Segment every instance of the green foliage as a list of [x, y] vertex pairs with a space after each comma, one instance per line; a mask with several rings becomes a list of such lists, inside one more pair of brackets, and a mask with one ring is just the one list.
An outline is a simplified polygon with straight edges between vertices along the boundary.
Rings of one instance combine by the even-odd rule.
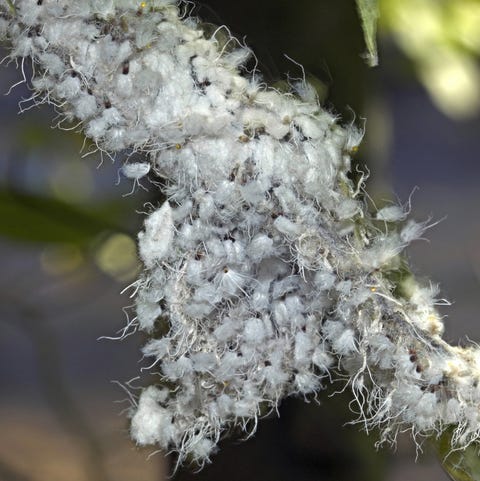
[[454, 481], [480, 481], [480, 467], [479, 444], [475, 442], [466, 447], [465, 449], [457, 450], [452, 449], [452, 429], [448, 429], [439, 438], [434, 441], [441, 462], [445, 470]]
[[[71, 243], [78, 245], [86, 245], [94, 238], [105, 230], [123, 231], [120, 220], [123, 215], [120, 204], [111, 202], [98, 205], [95, 211], [83, 209], [55, 198], [15, 191], [3, 188], [0, 192], [0, 235], [18, 241], [26, 242]], [[115, 219], [119, 220], [118, 225]]]
[[377, 26], [377, 22], [379, 14], [378, 7], [378, 0], [356, 0], [364, 34], [365, 42], [367, 49], [365, 56], [368, 65], [372, 67], [378, 65], [378, 56], [376, 38]]
[[16, 12], [15, 6], [14, 5], [12, 1], [10, 0], [6, 0], [6, 2], [8, 6], [8, 7], [12, 13], [13, 14], [17, 13]]
[[476, 0], [378, 0], [380, 12], [379, 23], [381, 30], [392, 38], [411, 63], [418, 79], [430, 94], [432, 102], [445, 114], [454, 119], [462, 119], [475, 118], [480, 110], [480, 35], [478, 34], [480, 25], [480, 2]]

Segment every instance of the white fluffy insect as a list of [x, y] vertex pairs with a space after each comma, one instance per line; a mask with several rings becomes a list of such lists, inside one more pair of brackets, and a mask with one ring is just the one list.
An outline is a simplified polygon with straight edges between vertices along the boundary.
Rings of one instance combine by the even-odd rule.
[[145, 190], [148, 190], [140, 183], [140, 179], [144, 178], [150, 171], [151, 167], [150, 163], [146, 162], [134, 162], [130, 163], [127, 163], [122, 166], [120, 170], [123, 175], [127, 178], [133, 180], [132, 191], [125, 195], [129, 195], [133, 193], [137, 185]]
[[376, 219], [387, 222], [396, 222], [405, 220], [408, 214], [403, 208], [402, 206], [396, 205], [388, 205], [379, 210], [376, 214]]
[[[61, 108], [67, 121], [77, 120], [94, 147], [111, 156], [124, 155], [119, 173], [144, 190], [142, 179], [149, 179], [166, 201], [150, 213], [138, 238], [139, 254], [145, 269], [135, 284], [135, 315], [121, 332], [122, 339], [138, 328], [151, 338], [144, 351], [155, 384], [168, 381], [168, 389], [150, 385], [137, 399], [132, 396], [130, 433], [138, 445], [157, 443], [161, 449], [178, 453], [177, 466], [187, 459], [205, 465], [223, 434], [238, 426], [250, 437], [264, 408], [274, 411], [283, 397], [320, 392], [323, 378], [342, 382], [352, 390], [364, 428], [382, 427], [381, 440], [394, 441], [397, 431], [429, 436], [448, 427], [453, 441], [452, 450], [462, 450], [480, 438], [480, 348], [451, 346], [440, 338], [444, 327], [434, 305], [441, 303], [434, 288], [424, 288], [405, 272], [400, 252], [432, 225], [406, 220], [411, 203], [384, 206], [374, 217], [361, 197], [366, 173], [352, 181], [350, 157], [358, 150], [364, 131], [364, 124], [341, 126], [334, 115], [321, 107], [315, 89], [307, 83], [305, 73], [292, 81], [290, 94], [265, 86], [255, 70], [243, 65], [250, 50], [227, 47], [234, 41], [227, 29], [206, 36], [197, 20], [188, 18], [188, 0], [151, 0], [147, 2], [74, 0], [50, 1], [14, 0], [0, 3], [0, 40], [11, 44], [10, 60], [19, 60], [25, 82], [24, 61], [32, 56], [32, 104], [48, 102]], [[215, 34], [227, 30], [226, 43]], [[152, 157], [136, 156], [140, 149]]]
[[172, 210], [167, 200], [161, 208], [153, 212], [145, 221], [145, 231], [138, 234], [139, 252], [141, 258], [147, 267], [152, 267], [166, 256], [173, 240], [174, 232], [174, 228], [172, 216]]

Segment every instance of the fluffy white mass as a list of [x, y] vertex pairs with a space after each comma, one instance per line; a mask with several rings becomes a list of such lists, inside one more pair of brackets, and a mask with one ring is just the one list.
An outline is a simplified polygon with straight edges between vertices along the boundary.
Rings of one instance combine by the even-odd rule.
[[426, 226], [412, 221], [385, 229], [386, 224], [405, 220], [403, 207], [390, 206], [371, 216], [350, 173], [350, 153], [360, 142], [362, 131], [339, 125], [335, 116], [321, 107], [308, 83], [300, 83], [284, 94], [262, 84], [258, 73], [248, 74], [244, 66], [251, 52], [232, 38], [204, 34], [200, 23], [185, 12], [186, 4], [173, 1], [15, 0], [10, 7], [0, 2], [0, 35], [11, 43], [11, 58], [21, 62], [30, 57], [35, 67], [32, 102], [53, 102], [69, 122], [74, 120], [102, 151], [145, 152], [145, 161], [126, 168], [125, 174], [137, 181], [148, 174], [160, 185], [166, 201], [151, 212], [139, 237], [139, 253], [145, 267], [136, 287], [136, 326], [151, 336], [142, 353], [152, 359], [151, 371], [159, 375], [157, 385], [145, 388], [132, 412], [131, 433], [138, 444], [156, 443], [179, 454], [179, 460], [208, 461], [223, 431], [234, 425], [254, 431], [258, 417], [273, 409], [287, 395], [316, 393], [331, 377], [345, 376], [357, 399], [364, 424], [383, 426], [384, 439], [392, 439], [401, 428], [428, 434], [454, 424], [454, 442], [461, 448], [479, 437], [479, 350], [453, 347], [441, 340], [442, 324], [434, 308], [435, 294], [405, 277], [398, 255], [410, 241], [421, 236]]

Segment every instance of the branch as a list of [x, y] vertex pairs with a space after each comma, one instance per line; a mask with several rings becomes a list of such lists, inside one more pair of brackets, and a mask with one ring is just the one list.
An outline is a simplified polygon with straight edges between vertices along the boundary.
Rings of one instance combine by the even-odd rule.
[[353, 126], [340, 127], [335, 116], [321, 107], [311, 86], [301, 79], [284, 94], [264, 85], [258, 72], [247, 68], [251, 52], [222, 27], [209, 36], [185, 10], [189, 4], [166, 0], [144, 2], [16, 0], [13, 11], [3, 2], [0, 35], [11, 43], [11, 60], [31, 59], [33, 70], [31, 103], [52, 103], [68, 123], [74, 121], [98, 148], [112, 154], [125, 150], [145, 153], [145, 160], [123, 170], [137, 182], [145, 174], [156, 178], [167, 201], [151, 212], [139, 237], [139, 252], [146, 270], [135, 284], [136, 316], [128, 326], [141, 329], [151, 336], [142, 353], [153, 358], [151, 369], [162, 381], [145, 389], [132, 409], [132, 436], [139, 445], [154, 443], [179, 453], [179, 464], [188, 457], [202, 464], [208, 461], [222, 433], [234, 424], [253, 434], [259, 416], [275, 408], [286, 395], [314, 395], [332, 378], [343, 380], [352, 390], [359, 406], [359, 420], [366, 429], [380, 426], [383, 441], [394, 441], [397, 432], [407, 429], [420, 436], [438, 434], [451, 428], [452, 448], [464, 448], [479, 438], [479, 351], [476, 346], [454, 347], [442, 340], [443, 325], [436, 310], [437, 290], [414, 281], [399, 254], [412, 240], [419, 238], [428, 226], [406, 218], [406, 208], [391, 205], [372, 215], [362, 199], [363, 184], [352, 182], [350, 156], [357, 148], [363, 133]]

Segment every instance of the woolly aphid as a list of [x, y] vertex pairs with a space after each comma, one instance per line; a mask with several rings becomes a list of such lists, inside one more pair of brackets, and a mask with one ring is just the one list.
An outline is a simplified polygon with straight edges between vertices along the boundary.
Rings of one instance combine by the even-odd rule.
[[351, 155], [360, 142], [362, 131], [353, 126], [341, 127], [335, 116], [320, 106], [312, 88], [304, 81], [285, 94], [263, 85], [258, 72], [242, 67], [252, 52], [218, 31], [207, 37], [199, 21], [188, 16], [185, 5], [172, 0], [132, 1], [18, 0], [0, 3], [0, 36], [11, 44], [9, 59], [33, 64], [31, 105], [52, 102], [68, 123], [74, 121], [99, 149], [110, 154], [127, 150], [146, 153], [144, 162], [123, 167], [124, 174], [137, 182], [145, 175], [156, 176], [166, 200], [149, 214], [138, 240], [144, 272], [135, 284], [136, 318], [129, 323], [151, 337], [142, 350], [159, 381], [143, 390], [131, 409], [131, 435], [139, 445], [158, 444], [162, 450], [178, 452], [179, 463], [188, 458], [202, 464], [209, 461], [223, 432], [235, 425], [252, 434], [262, 413], [275, 409], [285, 396], [316, 394], [332, 378], [345, 379], [356, 399], [364, 428], [381, 427], [383, 440], [393, 441], [400, 430], [409, 429], [415, 434], [428, 435], [453, 427], [453, 447], [462, 448], [479, 438], [479, 351], [476, 346], [454, 347], [441, 340], [443, 325], [435, 309], [436, 291], [419, 285], [413, 278], [398, 282], [399, 253], [425, 230], [427, 225], [406, 219], [403, 207], [387, 206], [372, 216], [358, 194], [361, 189], [350, 180]]

